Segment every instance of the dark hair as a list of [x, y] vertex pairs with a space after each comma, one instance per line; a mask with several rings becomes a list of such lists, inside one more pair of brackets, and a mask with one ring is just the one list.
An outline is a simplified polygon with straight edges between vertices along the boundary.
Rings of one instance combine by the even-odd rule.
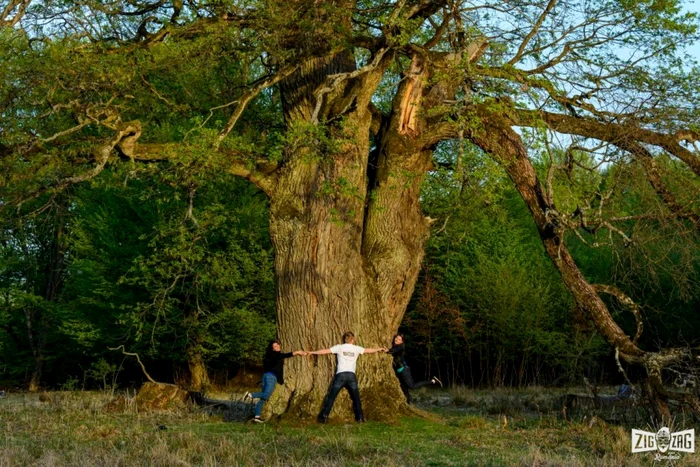
[[344, 333], [342, 339], [343, 337], [343, 343], [348, 343], [348, 341], [355, 338], [354, 332], [348, 331]]
[[276, 343], [280, 345], [281, 345], [279, 341], [275, 339], [270, 342], [266, 349], [266, 355], [271, 353], [274, 352], [273, 345]]
[[395, 340], [397, 337], [401, 337], [403, 341], [404, 337], [405, 336], [401, 333], [397, 333], [397, 334], [393, 336], [391, 343], [393, 345], [395, 344]]

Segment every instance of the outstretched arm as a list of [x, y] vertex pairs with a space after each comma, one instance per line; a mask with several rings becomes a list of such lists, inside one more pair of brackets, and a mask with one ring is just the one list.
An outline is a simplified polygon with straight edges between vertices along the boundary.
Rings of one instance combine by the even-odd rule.
[[303, 356], [308, 355], [308, 352], [303, 350], [296, 350], [298, 351], [293, 351], [292, 354], [293, 356], [297, 356], [299, 355]]
[[323, 355], [330, 354], [332, 353], [330, 349], [321, 349], [323, 350], [310, 351], [306, 352], [306, 355]]
[[369, 354], [379, 352], [388, 352], [388, 349], [386, 348], [365, 348], [364, 351], [365, 354]]

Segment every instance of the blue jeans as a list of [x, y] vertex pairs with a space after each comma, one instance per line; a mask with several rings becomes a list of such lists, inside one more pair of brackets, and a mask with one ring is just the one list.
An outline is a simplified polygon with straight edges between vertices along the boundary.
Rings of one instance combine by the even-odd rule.
[[364, 419], [356, 376], [354, 372], [342, 372], [336, 374], [332, 383], [322, 412], [319, 417], [322, 421], [326, 421], [338, 394], [343, 387], [346, 387], [353, 403], [353, 407], [356, 421], [360, 421]]
[[258, 398], [259, 400], [255, 408], [255, 416], [258, 417], [261, 415], [262, 408], [265, 402], [269, 399], [273, 392], [275, 388], [277, 383], [277, 379], [275, 374], [270, 372], [263, 373], [262, 382], [262, 392], [253, 393], [250, 395], [254, 398]]

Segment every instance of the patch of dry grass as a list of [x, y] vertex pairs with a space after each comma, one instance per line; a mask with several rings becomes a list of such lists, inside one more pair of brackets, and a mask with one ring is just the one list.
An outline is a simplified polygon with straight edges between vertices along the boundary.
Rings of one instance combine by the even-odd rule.
[[[209, 415], [197, 409], [185, 409], [157, 412], [140, 412], [127, 396], [117, 405], [107, 394], [82, 392], [57, 392], [40, 395], [12, 394], [0, 401], [0, 466], [71, 466], [94, 465], [132, 466], [223, 465], [307, 466], [506, 465], [539, 466], [590, 466], [647, 465], [653, 457], [629, 453], [629, 429], [600, 422], [593, 424], [567, 421], [542, 413], [536, 416], [515, 410], [535, 401], [541, 408], [547, 401], [539, 401], [536, 390], [519, 398], [515, 392], [471, 394], [459, 389], [451, 403], [433, 409], [442, 416], [442, 421], [411, 418], [394, 425], [380, 423], [319, 425], [290, 420], [257, 424], [225, 421], [223, 417]], [[421, 398], [439, 397], [452, 400], [449, 391], [432, 391]], [[685, 455], [677, 465], [697, 465], [697, 455]], [[489, 415], [496, 410], [484, 404], [489, 401], [504, 411], [496, 415]], [[481, 413], [465, 412], [470, 403], [473, 409]]]

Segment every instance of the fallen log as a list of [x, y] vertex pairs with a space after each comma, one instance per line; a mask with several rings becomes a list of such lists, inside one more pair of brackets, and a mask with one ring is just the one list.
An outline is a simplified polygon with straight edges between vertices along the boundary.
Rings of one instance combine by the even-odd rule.
[[628, 386], [624, 385], [620, 387], [617, 395], [600, 395], [596, 394], [592, 395], [574, 394], [570, 393], [565, 395], [562, 404], [562, 414], [566, 420], [570, 417], [583, 417], [583, 419], [591, 417], [597, 417], [605, 421], [614, 423], [635, 421], [640, 419], [638, 399], [634, 397], [633, 390]]
[[191, 399], [204, 412], [212, 415], [217, 414], [222, 415], [225, 421], [244, 421], [252, 418], [254, 404], [241, 400], [227, 400], [215, 399], [207, 397], [202, 392], [190, 392]]

